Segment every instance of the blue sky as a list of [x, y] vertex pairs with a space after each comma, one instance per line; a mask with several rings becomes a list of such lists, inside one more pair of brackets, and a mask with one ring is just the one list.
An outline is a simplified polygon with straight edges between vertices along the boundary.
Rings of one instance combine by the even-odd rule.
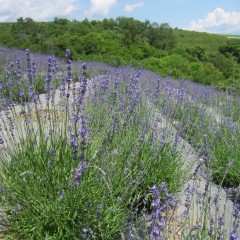
[[236, 33], [240, 34], [240, 0], [49, 0], [0, 0], [0, 22], [8, 22], [15, 21], [19, 17], [30, 17], [36, 21], [50, 21], [54, 19], [54, 17], [61, 17], [70, 19], [83, 20], [84, 18], [100, 20], [104, 18], [114, 18], [121, 16], [132, 17], [141, 21], [148, 20], [159, 23], [169, 23], [171, 27], [175, 28], [186, 29], [198, 31], [221, 33]]

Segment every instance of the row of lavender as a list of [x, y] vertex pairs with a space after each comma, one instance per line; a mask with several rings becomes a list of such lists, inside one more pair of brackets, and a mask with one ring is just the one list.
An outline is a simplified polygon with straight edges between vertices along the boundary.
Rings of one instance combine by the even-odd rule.
[[[6, 231], [24, 239], [135, 239], [140, 235], [129, 219], [141, 219], [147, 216], [151, 216], [145, 231], [141, 230], [141, 239], [177, 238], [176, 232], [181, 233], [181, 239], [237, 239], [239, 228], [239, 207], [236, 199], [232, 216], [231, 235], [224, 235], [224, 224], [221, 217], [209, 217], [207, 225], [193, 223], [191, 227], [182, 232], [183, 226], [177, 226], [173, 216], [177, 208], [178, 200], [173, 196], [181, 187], [185, 181], [186, 171], [182, 154], [178, 148], [179, 138], [184, 138], [195, 147], [203, 161], [205, 175], [208, 179], [222, 185], [234, 187], [233, 191], [237, 199], [239, 192], [239, 118], [237, 114], [239, 107], [239, 98], [216, 90], [181, 80], [163, 79], [150, 71], [128, 68], [112, 68], [102, 64], [71, 62], [69, 50], [66, 54], [66, 61], [38, 54], [31, 54], [28, 50], [24, 53], [15, 49], [2, 49], [1, 66], [0, 93], [1, 122], [0, 131], [2, 184], [1, 189], [1, 202], [6, 211]], [[167, 136], [164, 128], [160, 131], [156, 126], [162, 116], [174, 125], [178, 133], [174, 138]], [[186, 194], [186, 210], [183, 215], [184, 221], [188, 218], [190, 194], [194, 191], [188, 188]]]

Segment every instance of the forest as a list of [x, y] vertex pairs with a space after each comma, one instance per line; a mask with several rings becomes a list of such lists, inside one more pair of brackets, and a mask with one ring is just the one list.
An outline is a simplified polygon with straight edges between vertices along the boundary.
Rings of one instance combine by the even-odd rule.
[[98, 61], [114, 66], [127, 66], [138, 67], [150, 70], [160, 74], [165, 77], [169, 76], [178, 79], [187, 79], [199, 83], [216, 86], [219, 89], [239, 92], [240, 82], [240, 73], [239, 69], [240, 59], [240, 40], [226, 35], [202, 33], [178, 29], [174, 29], [167, 23], [152, 23], [148, 20], [140, 21], [133, 18], [121, 17], [114, 19], [104, 19], [101, 21], [84, 19], [83, 21], [71, 20], [55, 17], [53, 21], [47, 22], [37, 22], [30, 18], [19, 17], [14, 23], [1, 23], [0, 46], [15, 47], [25, 50], [29, 49], [33, 52], [38, 52], [54, 55], [63, 59], [66, 48], [71, 50], [71, 60]]

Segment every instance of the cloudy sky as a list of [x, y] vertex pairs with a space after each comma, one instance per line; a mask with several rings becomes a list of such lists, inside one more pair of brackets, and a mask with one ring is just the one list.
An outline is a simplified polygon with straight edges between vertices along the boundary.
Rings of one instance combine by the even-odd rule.
[[101, 20], [104, 18], [114, 18], [121, 16], [132, 17], [141, 21], [148, 20], [159, 23], [169, 23], [171, 27], [183, 29], [220, 33], [236, 33], [240, 34], [240, 0], [0, 0], [0, 22], [14, 22], [19, 17], [30, 17], [36, 21], [52, 21], [54, 17], [82, 20], [86, 18], [91, 19]]

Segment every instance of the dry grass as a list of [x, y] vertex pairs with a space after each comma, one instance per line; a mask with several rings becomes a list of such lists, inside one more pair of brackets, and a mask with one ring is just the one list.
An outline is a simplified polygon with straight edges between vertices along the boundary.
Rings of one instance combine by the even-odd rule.
[[41, 121], [45, 122], [49, 122], [48, 121], [54, 120], [54, 122], [63, 122], [65, 117], [65, 116], [64, 112], [57, 110], [46, 109], [42, 109], [38, 111], [34, 111], [27, 113], [26, 112], [22, 113], [22, 112], [17, 115], [18, 118], [27, 119], [28, 119], [35, 122], [38, 121], [38, 117]]

